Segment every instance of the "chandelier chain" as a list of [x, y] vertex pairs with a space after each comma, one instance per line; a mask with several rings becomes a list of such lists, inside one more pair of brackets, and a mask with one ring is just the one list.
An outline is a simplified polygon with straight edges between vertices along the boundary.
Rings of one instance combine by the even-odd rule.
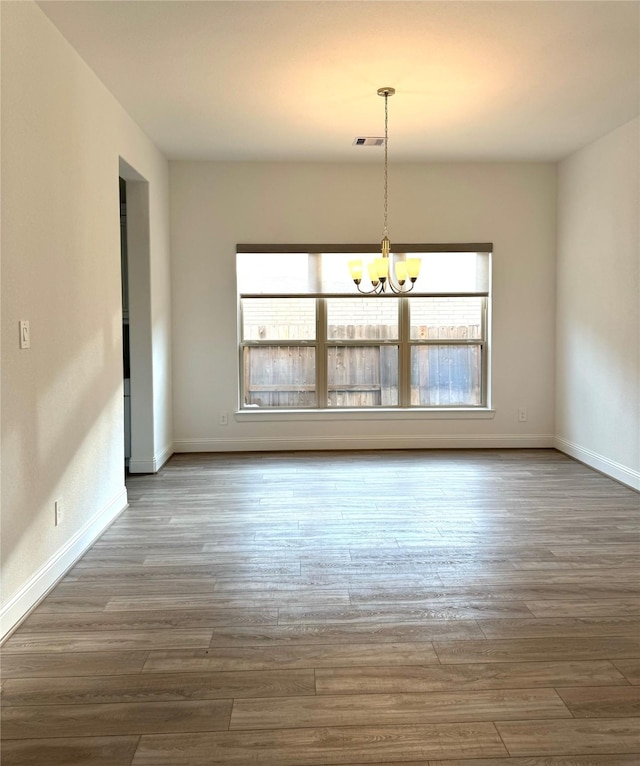
[[383, 236], [388, 236], [388, 94], [385, 92], [385, 129], [384, 152], [384, 223]]
[[378, 96], [384, 96], [384, 209], [383, 236], [380, 246], [380, 255], [368, 264], [368, 273], [371, 289], [362, 286], [363, 264], [362, 259], [355, 259], [349, 262], [351, 277], [359, 293], [366, 295], [382, 295], [391, 292], [397, 294], [407, 293], [412, 291], [418, 278], [420, 267], [420, 259], [415, 257], [408, 258], [391, 253], [391, 245], [388, 234], [388, 141], [389, 137], [388, 124], [388, 97], [395, 94], [395, 88], [389, 87], [380, 87], [377, 91]]

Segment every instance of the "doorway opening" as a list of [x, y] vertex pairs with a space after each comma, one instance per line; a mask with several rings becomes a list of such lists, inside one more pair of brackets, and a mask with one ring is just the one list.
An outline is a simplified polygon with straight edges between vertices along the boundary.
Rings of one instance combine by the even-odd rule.
[[121, 263], [122, 307], [122, 334], [124, 393], [124, 444], [125, 472], [128, 472], [131, 453], [131, 413], [130, 366], [129, 301], [128, 268], [127, 239], [127, 216], [126, 193], [126, 181], [120, 176], [119, 181], [120, 209], [120, 229]]
[[149, 215], [149, 182], [121, 157], [119, 161], [122, 292], [122, 325], [124, 393], [124, 408], [123, 429], [125, 444], [125, 462], [128, 473], [154, 473], [157, 469], [154, 446], [153, 344], [151, 308], [150, 234]]

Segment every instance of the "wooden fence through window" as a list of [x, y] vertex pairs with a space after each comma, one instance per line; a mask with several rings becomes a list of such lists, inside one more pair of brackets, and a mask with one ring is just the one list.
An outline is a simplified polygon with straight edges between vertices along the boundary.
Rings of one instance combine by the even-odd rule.
[[[375, 345], [376, 340], [395, 340], [398, 329], [382, 325], [339, 325], [328, 327], [327, 354], [327, 382], [328, 406], [353, 408], [396, 406], [399, 402], [399, 346], [394, 344]], [[412, 328], [412, 337], [417, 340], [438, 340], [442, 343], [411, 344], [411, 406], [472, 406], [481, 404], [481, 362], [480, 329], [478, 325], [459, 326], [421, 326]], [[245, 406], [265, 408], [300, 408], [325, 406], [324, 402], [317, 403], [315, 347], [294, 345], [283, 338], [282, 345], [244, 347], [244, 364]], [[332, 345], [333, 340], [364, 340], [363, 345]], [[478, 340], [477, 344], [447, 344], [448, 340]], [[258, 337], [270, 337], [269, 328], [260, 327]]]

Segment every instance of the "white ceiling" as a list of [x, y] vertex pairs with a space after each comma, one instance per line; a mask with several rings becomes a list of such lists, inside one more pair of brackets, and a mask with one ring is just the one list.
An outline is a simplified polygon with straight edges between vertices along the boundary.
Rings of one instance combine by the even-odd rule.
[[390, 156], [394, 161], [481, 160], [557, 160], [634, 117], [640, 110], [640, 4], [636, 2], [565, 2], [419, 1], [325, 0], [143, 1], [45, 0], [39, 5], [130, 114], [167, 156], [176, 159], [250, 160], [380, 161], [381, 149], [352, 147], [353, 137], [382, 135], [384, 101], [376, 95], [376, 88], [390, 84], [398, 90], [389, 102]]

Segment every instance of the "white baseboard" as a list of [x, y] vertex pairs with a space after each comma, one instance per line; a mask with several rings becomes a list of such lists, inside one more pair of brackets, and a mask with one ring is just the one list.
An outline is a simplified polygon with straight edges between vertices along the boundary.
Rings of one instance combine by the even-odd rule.
[[155, 472], [159, 471], [162, 467], [170, 458], [174, 453], [174, 447], [173, 443], [169, 443], [161, 452], [156, 455], [154, 460], [155, 464]]
[[127, 491], [124, 487], [117, 495], [84, 524], [82, 528], [39, 569], [15, 595], [0, 609], [0, 639], [5, 637], [47, 593], [86, 551], [96, 539], [127, 507]]
[[147, 458], [137, 458], [129, 457], [128, 467], [129, 473], [156, 473], [155, 458], [151, 457]]
[[170, 444], [153, 457], [136, 459], [138, 458], [129, 458], [128, 469], [130, 473], [157, 473], [167, 461], [174, 454], [174, 445]]
[[182, 439], [174, 441], [174, 448], [176, 453], [203, 452], [323, 450], [413, 449], [470, 449], [493, 448], [552, 448], [554, 444], [554, 435], [507, 435], [426, 435], [350, 436], [338, 437], [334, 436], [307, 438], [289, 438], [269, 437], [246, 439], [228, 439], [206, 438]]
[[555, 448], [596, 470], [640, 492], [640, 472], [623, 465], [589, 449], [583, 447], [563, 438], [556, 436], [554, 442]]

